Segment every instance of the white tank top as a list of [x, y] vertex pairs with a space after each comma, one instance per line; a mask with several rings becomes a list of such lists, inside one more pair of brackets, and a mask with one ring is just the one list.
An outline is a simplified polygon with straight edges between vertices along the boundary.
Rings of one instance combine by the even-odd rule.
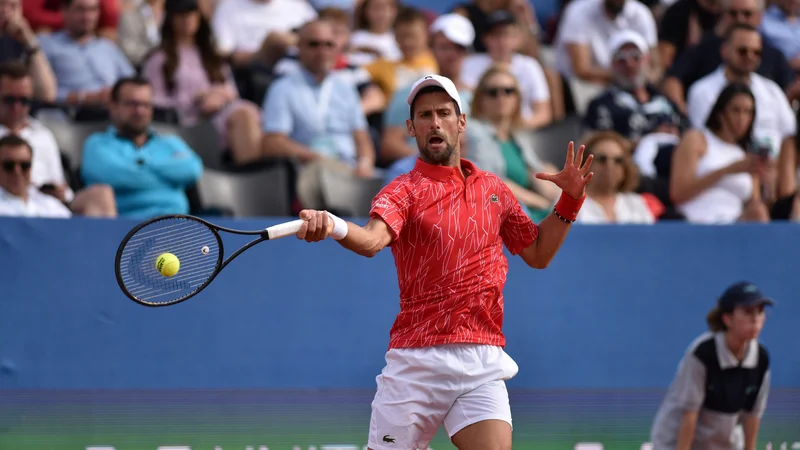
[[[683, 213], [689, 222], [709, 224], [727, 224], [736, 222], [743, 212], [744, 204], [751, 198], [753, 190], [753, 180], [751, 175], [746, 173], [725, 175], [718, 182], [688, 201], [678, 206], [679, 211]], [[721, 140], [709, 130], [703, 130], [707, 146], [706, 152], [698, 162], [696, 176], [701, 177], [709, 173], [727, 166], [745, 157], [745, 151], [740, 147]]]

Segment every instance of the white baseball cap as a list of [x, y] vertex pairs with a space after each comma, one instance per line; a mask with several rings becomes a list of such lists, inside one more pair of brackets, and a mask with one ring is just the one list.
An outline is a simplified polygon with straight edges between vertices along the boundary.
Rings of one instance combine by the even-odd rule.
[[475, 30], [470, 20], [463, 16], [455, 13], [440, 15], [430, 26], [430, 33], [433, 34], [441, 31], [447, 39], [454, 43], [463, 47], [472, 47], [475, 37]]
[[637, 32], [630, 29], [625, 29], [619, 31], [612, 35], [609, 44], [609, 49], [612, 55], [617, 53], [623, 45], [631, 44], [635, 45], [639, 51], [640, 51], [644, 54], [648, 54], [650, 50], [646, 41], [642, 35]]
[[461, 101], [456, 87], [452, 81], [449, 78], [434, 74], [430, 74], [421, 78], [414, 83], [411, 91], [407, 98], [407, 102], [409, 106], [409, 111], [410, 113], [412, 103], [420, 90], [426, 87], [433, 86], [437, 86], [443, 88], [448, 95], [455, 101], [458, 107], [459, 111], [463, 111]]

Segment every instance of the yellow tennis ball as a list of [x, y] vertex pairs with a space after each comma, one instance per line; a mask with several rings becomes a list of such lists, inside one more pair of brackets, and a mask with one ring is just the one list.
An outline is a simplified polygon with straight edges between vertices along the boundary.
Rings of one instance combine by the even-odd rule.
[[156, 267], [159, 272], [163, 275], [167, 277], [173, 276], [178, 273], [180, 266], [180, 262], [178, 258], [173, 254], [169, 253], [164, 253], [159, 255], [156, 262]]

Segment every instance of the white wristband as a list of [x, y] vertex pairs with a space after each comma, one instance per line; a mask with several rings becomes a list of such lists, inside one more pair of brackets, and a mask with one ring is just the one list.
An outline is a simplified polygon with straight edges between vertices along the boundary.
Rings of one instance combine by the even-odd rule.
[[342, 219], [329, 212], [327, 213], [334, 223], [334, 228], [330, 236], [336, 240], [340, 240], [345, 238], [348, 232], [348, 226], [346, 222]]

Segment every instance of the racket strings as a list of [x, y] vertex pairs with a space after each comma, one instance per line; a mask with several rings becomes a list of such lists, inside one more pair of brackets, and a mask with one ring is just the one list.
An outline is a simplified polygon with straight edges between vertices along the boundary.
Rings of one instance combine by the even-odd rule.
[[[140, 301], [153, 304], [167, 304], [175, 302], [191, 294], [204, 285], [214, 273], [221, 259], [219, 244], [217, 235], [203, 223], [187, 218], [166, 218], [148, 224], [136, 232], [124, 246], [120, 259], [120, 278], [126, 290]], [[178, 258], [180, 265], [178, 273], [170, 277], [163, 276], [156, 268], [157, 258], [164, 253], [171, 253]]]

